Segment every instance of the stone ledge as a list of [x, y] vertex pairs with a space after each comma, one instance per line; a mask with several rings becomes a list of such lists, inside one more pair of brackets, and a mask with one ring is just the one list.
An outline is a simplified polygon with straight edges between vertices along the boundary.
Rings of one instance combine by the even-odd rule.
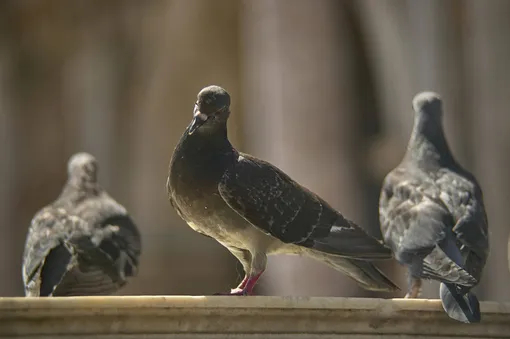
[[439, 300], [424, 300], [351, 298], [295, 297], [156, 296], [128, 296], [122, 297], [24, 298], [0, 298], [0, 337], [61, 338], [154, 338], [316, 338], [354, 338], [358, 339], [379, 338], [510, 338], [510, 303], [483, 302], [481, 306], [483, 320], [478, 324], [464, 324], [451, 320], [444, 314]]

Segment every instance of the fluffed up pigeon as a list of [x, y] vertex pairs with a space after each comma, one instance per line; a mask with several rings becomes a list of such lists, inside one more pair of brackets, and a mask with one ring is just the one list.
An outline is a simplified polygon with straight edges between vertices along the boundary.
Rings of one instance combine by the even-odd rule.
[[381, 229], [385, 243], [390, 246], [399, 262], [408, 267], [410, 282], [407, 298], [415, 298], [419, 296], [422, 278], [440, 281], [440, 296], [444, 309], [451, 318], [464, 322], [478, 322], [481, 318], [478, 299], [469, 289], [478, 284], [489, 253], [488, 227], [481, 189], [474, 176], [459, 165], [451, 153], [443, 132], [442, 121], [442, 101], [436, 93], [422, 92], [413, 98], [413, 106], [415, 113], [414, 128], [404, 157], [400, 165], [386, 176], [381, 192], [379, 208]]
[[196, 231], [213, 238], [228, 249], [243, 265], [245, 276], [237, 288], [231, 290], [229, 295], [248, 295], [265, 269], [267, 255], [281, 253], [307, 255], [323, 262], [354, 279], [366, 290], [397, 291], [397, 286], [372, 264], [370, 260], [393, 258], [391, 251], [352, 222], [346, 219], [318, 196], [301, 186], [280, 170], [269, 163], [239, 152], [232, 146], [227, 137], [227, 122], [230, 112], [230, 96], [222, 87], [210, 86], [200, 90], [194, 109], [192, 122], [186, 129], [172, 155], [167, 183], [167, 190], [170, 202], [180, 216]]
[[68, 162], [68, 180], [57, 200], [37, 213], [32, 220], [25, 243], [22, 272], [26, 296], [55, 296], [104, 295], [113, 293], [125, 284], [127, 277], [136, 275], [141, 248], [140, 235], [136, 226], [124, 207], [111, 198], [97, 182], [98, 165], [94, 157], [86, 153], [76, 153]]

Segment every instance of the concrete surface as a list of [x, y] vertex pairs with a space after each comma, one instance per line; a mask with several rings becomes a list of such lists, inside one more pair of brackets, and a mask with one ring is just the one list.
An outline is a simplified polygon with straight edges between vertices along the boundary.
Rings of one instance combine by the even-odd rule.
[[482, 302], [482, 320], [480, 324], [464, 324], [451, 320], [444, 314], [439, 300], [374, 299], [364, 298], [314, 298], [278, 297], [174, 296], [131, 296], [126, 297], [19, 298], [0, 298], [0, 338], [109, 338], [145, 338], [149, 339], [176, 338], [203, 338], [207, 339], [232, 338], [249, 338], [253, 339], [272, 338], [352, 338], [358, 339], [381, 338], [510, 338], [510, 303]]

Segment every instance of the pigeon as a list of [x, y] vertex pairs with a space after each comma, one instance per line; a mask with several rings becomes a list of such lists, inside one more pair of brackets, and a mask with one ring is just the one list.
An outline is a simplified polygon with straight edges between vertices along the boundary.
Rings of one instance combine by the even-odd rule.
[[71, 157], [68, 163], [68, 180], [58, 198], [51, 204], [41, 209], [33, 218], [27, 234], [23, 256], [22, 274], [26, 297], [53, 296], [107, 295], [113, 293], [126, 284], [127, 278], [136, 275], [141, 251], [141, 241], [138, 229], [124, 207], [111, 198], [97, 182], [98, 164], [94, 157], [87, 153], [77, 153]]
[[229, 250], [241, 262], [246, 275], [237, 287], [224, 294], [229, 295], [249, 295], [266, 267], [267, 255], [276, 254], [288, 254], [305, 255], [321, 261], [356, 280], [364, 289], [382, 291], [395, 291], [399, 288], [372, 264], [372, 260], [392, 258], [391, 250], [369, 235], [353, 222], [345, 218], [320, 197], [298, 184], [282, 171], [269, 163], [238, 151], [230, 143], [227, 136], [227, 120], [230, 114], [230, 95], [222, 87], [212, 85], [199, 91], [194, 108], [192, 121], [186, 129], [174, 151], [170, 163], [166, 187], [170, 202], [177, 213], [192, 229], [214, 239]]
[[421, 278], [440, 281], [440, 297], [444, 309], [451, 318], [463, 322], [479, 322], [481, 318], [478, 299], [470, 290], [478, 284], [489, 253], [488, 230], [488, 223], [484, 205], [482, 191], [474, 176], [457, 163], [448, 146], [442, 127], [442, 100], [438, 94], [431, 92], [423, 92], [416, 95], [413, 100], [413, 108], [415, 112], [414, 128], [404, 157], [400, 164], [385, 177], [380, 194], [379, 211], [381, 230], [384, 241], [393, 251], [396, 259], [409, 269], [409, 288], [406, 298], [416, 298], [420, 295]]

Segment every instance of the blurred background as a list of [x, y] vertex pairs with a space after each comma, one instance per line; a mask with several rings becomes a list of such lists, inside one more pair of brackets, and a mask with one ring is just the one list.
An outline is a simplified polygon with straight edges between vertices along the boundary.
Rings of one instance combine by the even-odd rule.
[[[201, 88], [214, 83], [226, 88], [234, 99], [228, 133], [232, 142], [239, 149], [271, 161], [379, 238], [378, 204], [381, 181], [403, 156], [413, 123], [411, 99], [420, 90], [436, 90], [444, 98], [446, 134], [457, 160], [477, 176], [484, 190], [490, 226], [491, 255], [477, 293], [482, 300], [510, 300], [510, 275], [507, 262], [508, 206], [510, 196], [510, 0], [432, 0], [428, 1], [382, 0], [339, 1], [335, 0], [180, 0], [125, 1], [7, 0], [0, 2], [0, 276], [0, 296], [22, 296], [20, 265], [25, 236], [31, 218], [38, 209], [56, 199], [66, 179], [66, 161], [76, 151], [89, 151], [99, 159], [101, 184], [130, 211], [142, 232], [143, 250], [139, 274], [119, 294], [210, 294], [234, 287], [243, 275], [241, 266], [221, 245], [192, 231], [175, 213], [166, 199], [165, 185], [168, 162], [179, 137], [190, 120], [196, 95]], [[403, 287], [402, 294], [377, 294], [360, 290], [350, 279], [310, 259], [272, 256], [256, 293], [270, 295], [353, 296], [403, 297], [406, 286], [405, 271], [390, 261], [379, 266]], [[423, 296], [437, 298], [437, 284], [427, 283]]]

